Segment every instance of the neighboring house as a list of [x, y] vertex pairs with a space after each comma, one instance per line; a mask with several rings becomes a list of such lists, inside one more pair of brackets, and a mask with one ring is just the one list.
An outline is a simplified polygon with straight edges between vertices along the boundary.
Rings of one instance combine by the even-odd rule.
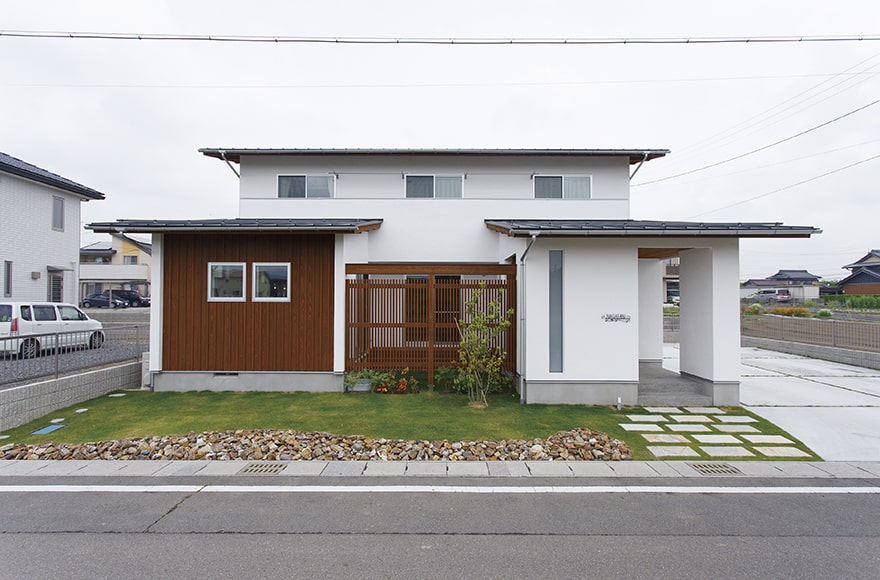
[[208, 220], [120, 220], [86, 226], [99, 233], [152, 233], [153, 252], [150, 371], [154, 390], [341, 390], [344, 371], [364, 368], [433, 370], [456, 360], [457, 324], [474, 289], [485, 283], [487, 297], [500, 297], [505, 307], [516, 308], [512, 326], [503, 339], [507, 368], [520, 374], [519, 394], [525, 403], [636, 404], [638, 397], [640, 364], [662, 364], [665, 259], [680, 258], [681, 328], [681, 372], [700, 379], [713, 404], [739, 404], [738, 239], [744, 237], [810, 237], [819, 229], [763, 223], [708, 223], [629, 220], [631, 167], [667, 155], [665, 150], [393, 150], [202, 149], [203, 154], [241, 167], [239, 218]]
[[818, 299], [820, 294], [820, 277], [812, 274], [805, 270], [788, 270], [782, 269], [775, 274], [764, 279], [749, 279], [741, 285], [741, 298], [746, 299], [752, 297], [762, 289], [779, 289], [788, 291], [793, 301], [801, 303], [805, 301]]
[[105, 199], [104, 194], [6, 154], [0, 152], [0, 205], [3, 209], [4, 218], [0, 233], [0, 254], [3, 297], [8, 300], [23, 301], [45, 301], [77, 303], [79, 297], [77, 280], [81, 221], [80, 202]]
[[679, 257], [675, 257], [665, 260], [663, 280], [664, 288], [663, 294], [667, 303], [677, 303], [680, 297], [679, 278], [680, 268]]
[[852, 272], [849, 276], [840, 281], [838, 286], [842, 288], [844, 294], [849, 295], [871, 294], [872, 295], [880, 294], [880, 250], [876, 249], [872, 249], [869, 253], [856, 262], [843, 266]]
[[101, 241], [93, 243], [80, 249], [80, 273], [81, 295], [100, 293], [106, 289], [136, 290], [143, 296], [150, 296], [150, 271], [152, 247], [150, 243], [125, 234], [113, 233], [109, 241]]

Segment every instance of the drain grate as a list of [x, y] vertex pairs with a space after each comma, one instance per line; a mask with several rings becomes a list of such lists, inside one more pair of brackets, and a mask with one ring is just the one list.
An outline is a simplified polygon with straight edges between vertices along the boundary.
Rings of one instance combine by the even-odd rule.
[[287, 463], [277, 462], [271, 461], [273, 462], [251, 462], [237, 472], [237, 474], [244, 475], [275, 475], [280, 473], [287, 467]]
[[705, 462], [701, 463], [688, 463], [686, 464], [702, 475], [712, 476], [715, 475], [745, 475], [740, 470], [733, 466], [723, 462]]

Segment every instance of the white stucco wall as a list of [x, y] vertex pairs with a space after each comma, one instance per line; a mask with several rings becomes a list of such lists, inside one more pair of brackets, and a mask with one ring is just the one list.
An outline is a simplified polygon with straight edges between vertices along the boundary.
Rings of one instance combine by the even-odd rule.
[[[0, 207], [5, 208], [6, 217], [0, 230], [0, 279], [4, 273], [3, 266], [5, 261], [13, 262], [12, 296], [5, 299], [44, 301], [48, 299], [49, 279], [48, 266], [63, 269], [63, 302], [78, 303], [78, 272], [80, 237], [80, 198], [53, 188], [0, 172]], [[64, 198], [64, 231], [52, 230], [53, 197]], [[32, 272], [39, 272], [39, 279], [32, 278]], [[0, 291], [4, 281], [0, 280]]]
[[[538, 238], [527, 257], [526, 272], [528, 332], [526, 338], [526, 381], [561, 381], [634, 382], [638, 380], [638, 270], [637, 247], [627, 241]], [[549, 372], [549, 250], [563, 250], [563, 372]], [[629, 321], [606, 322], [602, 317], [608, 313], [629, 316]]]
[[663, 352], [663, 314], [662, 307], [664, 299], [663, 284], [663, 275], [665, 271], [665, 261], [653, 259], [640, 259], [638, 264], [639, 270], [639, 315], [638, 319], [639, 329], [639, 360], [646, 362], [662, 362]]

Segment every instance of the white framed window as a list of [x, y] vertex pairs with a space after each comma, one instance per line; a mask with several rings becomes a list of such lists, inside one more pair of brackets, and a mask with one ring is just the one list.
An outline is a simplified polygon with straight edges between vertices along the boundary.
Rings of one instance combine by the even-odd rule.
[[210, 262], [208, 266], [208, 302], [244, 302], [246, 298], [246, 266], [245, 262], [235, 263], [226, 263]]
[[126, 256], [123, 256], [123, 264], [126, 265], [137, 265], [138, 263], [138, 256], [134, 255], [130, 255]]
[[591, 176], [577, 176], [561, 175], [557, 176], [545, 175], [536, 175], [534, 178], [534, 197], [537, 199], [590, 199], [591, 195]]
[[435, 198], [439, 199], [454, 198], [462, 198], [463, 176], [459, 175], [405, 175], [405, 194], [407, 198]]
[[252, 296], [254, 301], [290, 302], [289, 292], [290, 276], [290, 262], [286, 263], [253, 263], [253, 289]]
[[331, 175], [278, 175], [278, 198], [331, 198], [335, 196], [335, 176]]
[[60, 197], [53, 197], [52, 216], [52, 230], [64, 231], [64, 199]]

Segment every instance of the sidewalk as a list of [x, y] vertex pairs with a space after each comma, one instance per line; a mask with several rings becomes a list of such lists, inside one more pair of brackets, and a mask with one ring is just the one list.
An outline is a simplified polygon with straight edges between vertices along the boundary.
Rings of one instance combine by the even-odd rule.
[[212, 477], [244, 477], [251, 483], [257, 478], [276, 484], [280, 479], [299, 478], [373, 477], [386, 478], [521, 478], [525, 479], [546, 478], [667, 478], [680, 479], [689, 478], [709, 482], [720, 477], [729, 478], [814, 479], [880, 479], [880, 462], [876, 462], [716, 461], [678, 461], [572, 462], [524, 461], [496, 462], [474, 461], [463, 462], [293, 461], [252, 462], [242, 461], [109, 461], [99, 460], [41, 461], [14, 460], [0, 462], [0, 478], [135, 477], [143, 478]]

